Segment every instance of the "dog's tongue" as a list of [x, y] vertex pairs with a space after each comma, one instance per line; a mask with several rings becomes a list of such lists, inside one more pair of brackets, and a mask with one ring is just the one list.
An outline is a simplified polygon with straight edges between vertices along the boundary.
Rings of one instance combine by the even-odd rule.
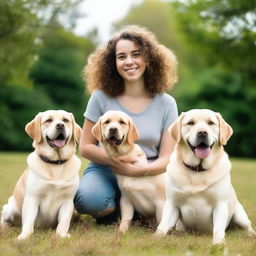
[[195, 153], [197, 157], [203, 159], [208, 157], [210, 153], [210, 147], [196, 147], [195, 149]]
[[64, 146], [65, 146], [65, 140], [61, 140], [55, 139], [57, 140], [53, 140], [52, 142], [56, 147], [60, 148]]

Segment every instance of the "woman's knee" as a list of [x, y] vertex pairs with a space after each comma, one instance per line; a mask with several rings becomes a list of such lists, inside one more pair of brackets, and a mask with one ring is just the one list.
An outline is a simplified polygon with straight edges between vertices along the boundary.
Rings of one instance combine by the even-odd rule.
[[108, 215], [115, 211], [116, 205], [114, 198], [109, 197], [103, 194], [100, 195], [99, 193], [91, 191], [86, 191], [80, 188], [77, 192], [74, 199], [74, 206], [78, 213], [83, 214], [88, 214], [96, 218], [101, 217], [103, 217]]
[[79, 185], [78, 190], [74, 199], [74, 204], [76, 209], [79, 213], [92, 215], [94, 217], [102, 217], [107, 215], [111, 213], [115, 210], [120, 194], [120, 192], [116, 180], [116, 178], [109, 167], [107, 167], [95, 164], [90, 164], [87, 169], [80, 181]]

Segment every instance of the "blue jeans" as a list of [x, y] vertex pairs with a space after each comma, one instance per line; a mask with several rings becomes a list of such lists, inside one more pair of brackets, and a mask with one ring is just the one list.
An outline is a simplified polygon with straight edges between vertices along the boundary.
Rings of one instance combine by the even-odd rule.
[[80, 181], [79, 187], [74, 199], [74, 204], [77, 211], [81, 214], [88, 214], [96, 218], [99, 217], [99, 213], [103, 211], [108, 208], [115, 208], [119, 203], [120, 195], [120, 191], [118, 186], [116, 177], [113, 173], [110, 167], [93, 163], [90, 163], [85, 171], [83, 176]]

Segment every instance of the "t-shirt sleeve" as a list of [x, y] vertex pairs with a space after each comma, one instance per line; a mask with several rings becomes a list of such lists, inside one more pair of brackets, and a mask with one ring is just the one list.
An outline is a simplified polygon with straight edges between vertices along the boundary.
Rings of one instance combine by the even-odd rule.
[[163, 127], [164, 130], [168, 129], [171, 124], [177, 119], [178, 115], [178, 111], [176, 102], [174, 98], [169, 95], [168, 95], [165, 100], [166, 109], [164, 122]]
[[99, 91], [95, 91], [91, 96], [88, 102], [86, 110], [84, 114], [85, 118], [91, 121], [96, 123], [101, 115], [103, 114], [102, 103], [103, 102], [102, 96]]

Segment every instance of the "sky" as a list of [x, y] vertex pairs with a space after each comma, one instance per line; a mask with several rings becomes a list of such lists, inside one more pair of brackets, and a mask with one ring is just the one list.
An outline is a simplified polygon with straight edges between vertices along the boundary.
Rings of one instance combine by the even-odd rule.
[[99, 39], [102, 43], [108, 40], [112, 32], [111, 29], [112, 23], [124, 17], [128, 12], [133, 5], [137, 5], [141, 3], [141, 0], [84, 0], [81, 4], [79, 8], [80, 14], [85, 16], [77, 19], [76, 26], [74, 30], [75, 34], [82, 36], [96, 27], [99, 33]]

